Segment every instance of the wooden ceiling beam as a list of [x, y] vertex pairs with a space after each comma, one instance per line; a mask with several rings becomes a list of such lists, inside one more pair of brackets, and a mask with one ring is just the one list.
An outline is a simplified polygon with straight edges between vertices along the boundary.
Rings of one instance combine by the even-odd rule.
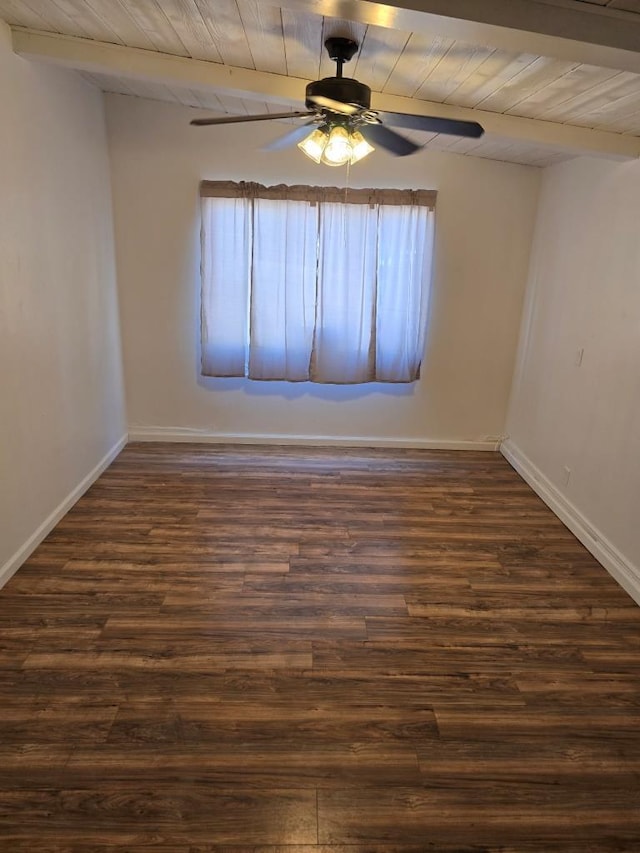
[[283, 6], [322, 15], [395, 29], [457, 39], [472, 44], [485, 44], [501, 50], [546, 56], [575, 62], [640, 73], [640, 15], [574, 0], [454, 0], [387, 0], [383, 3], [376, 0], [281, 0]]
[[[301, 106], [307, 80], [266, 72], [262, 72], [86, 39], [12, 27], [13, 50], [21, 56], [87, 72], [212, 92], [242, 98], [252, 98], [267, 102]], [[573, 154], [588, 154], [619, 158], [640, 158], [640, 138], [631, 136], [427, 101], [382, 93], [373, 93], [372, 105], [374, 109], [477, 121], [483, 125], [487, 134], [564, 149]]]

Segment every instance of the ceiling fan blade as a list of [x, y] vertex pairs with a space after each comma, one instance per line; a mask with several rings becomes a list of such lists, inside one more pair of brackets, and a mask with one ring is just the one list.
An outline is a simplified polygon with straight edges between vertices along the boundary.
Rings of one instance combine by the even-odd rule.
[[387, 124], [395, 127], [419, 130], [435, 133], [449, 134], [463, 137], [478, 138], [483, 135], [484, 130], [480, 124], [476, 122], [435, 117], [389, 112], [378, 112], [378, 116]]
[[348, 115], [353, 115], [359, 112], [362, 108], [357, 105], [342, 102], [320, 95], [308, 95], [308, 100], [314, 103], [318, 106], [329, 110], [333, 112]]
[[194, 119], [189, 123], [194, 126], [203, 126], [229, 124], [233, 123], [248, 122], [303, 117], [315, 115], [314, 111], [293, 111], [285, 113], [272, 113], [266, 114], [230, 116], [211, 118]]
[[403, 136], [388, 128], [381, 124], [371, 123], [366, 123], [358, 127], [367, 142], [374, 145], [378, 145], [397, 156], [405, 156], [420, 150], [421, 147]]
[[263, 151], [271, 151], [280, 150], [298, 143], [302, 141], [310, 132], [310, 127], [317, 123], [314, 121], [309, 121], [300, 126], [295, 128], [284, 135], [279, 137], [272, 142], [262, 147]]

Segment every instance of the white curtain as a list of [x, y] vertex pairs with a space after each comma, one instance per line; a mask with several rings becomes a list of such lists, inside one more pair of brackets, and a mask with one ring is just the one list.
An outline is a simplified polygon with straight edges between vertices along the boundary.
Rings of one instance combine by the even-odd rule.
[[248, 356], [248, 324], [250, 289], [250, 249], [252, 241], [250, 201], [242, 198], [202, 199], [201, 265], [202, 295], [201, 311], [202, 369], [203, 375], [222, 376], [245, 376]]
[[285, 199], [203, 197], [202, 274], [202, 371], [204, 375], [328, 383], [411, 382], [418, 378], [425, 341], [434, 236], [434, 210], [422, 205], [318, 203]]
[[376, 380], [391, 382], [408, 382], [418, 377], [425, 341], [434, 238], [434, 211], [426, 207], [414, 206], [379, 206], [377, 259], [377, 289]]
[[258, 198], [254, 202], [253, 251], [251, 300], [249, 377], [256, 379], [288, 379], [292, 381], [308, 380], [314, 332], [316, 293], [316, 253], [318, 208], [302, 201], [267, 200]]
[[373, 378], [375, 320], [377, 209], [368, 205], [358, 204], [322, 203], [320, 215], [317, 310], [312, 379], [317, 382], [334, 383], [357, 383], [369, 381]]

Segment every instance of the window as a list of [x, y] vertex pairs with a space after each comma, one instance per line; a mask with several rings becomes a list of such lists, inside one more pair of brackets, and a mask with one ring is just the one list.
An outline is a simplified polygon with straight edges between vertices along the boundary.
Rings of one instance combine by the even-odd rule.
[[203, 375], [329, 383], [410, 382], [418, 379], [424, 343], [433, 249], [435, 192], [404, 190], [343, 190], [319, 187], [265, 187], [252, 183], [202, 182], [202, 371]]

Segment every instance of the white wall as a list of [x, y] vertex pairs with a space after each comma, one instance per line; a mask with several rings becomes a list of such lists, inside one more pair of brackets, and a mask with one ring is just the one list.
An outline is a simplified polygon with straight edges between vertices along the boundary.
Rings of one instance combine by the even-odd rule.
[[92, 471], [123, 436], [126, 428], [117, 309], [108, 160], [102, 96], [74, 74], [27, 62], [12, 55], [8, 27], [0, 22], [0, 334], [0, 583], [10, 575], [77, 494]]
[[199, 227], [198, 184], [201, 179], [256, 180], [265, 183], [344, 183], [345, 171], [312, 164], [296, 149], [275, 153], [261, 152], [259, 146], [288, 130], [287, 125], [272, 123], [194, 129], [187, 123], [197, 112], [179, 106], [114, 95], [107, 97], [107, 119], [111, 154], [117, 255], [129, 421], [133, 436], [174, 436], [192, 432], [222, 436], [321, 436], [407, 442], [473, 441], [500, 436], [504, 428], [539, 184], [539, 170], [438, 152], [423, 152], [407, 158], [393, 158], [381, 150], [351, 170], [352, 186], [420, 187], [438, 189], [436, 264], [430, 331], [421, 382], [410, 386], [369, 386], [343, 387], [200, 378], [197, 339], [199, 332]]
[[640, 601], [640, 163], [614, 163], [584, 158], [546, 169], [540, 200], [520, 352], [508, 423], [509, 440], [507, 450], [580, 537]]

